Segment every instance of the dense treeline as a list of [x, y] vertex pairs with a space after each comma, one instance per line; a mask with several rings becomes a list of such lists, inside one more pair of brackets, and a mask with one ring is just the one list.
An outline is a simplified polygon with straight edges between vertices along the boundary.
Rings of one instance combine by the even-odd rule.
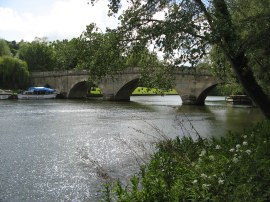
[[90, 24], [80, 37], [69, 40], [62, 40], [50, 41], [46, 38], [35, 38], [35, 40], [31, 42], [19, 41], [21, 42], [12, 41], [10, 42], [0, 38], [0, 56], [7, 55], [25, 61], [27, 64], [30, 72], [37, 71], [67, 70], [76, 69], [88, 69], [92, 70], [92, 74], [98, 77], [101, 77], [117, 70], [117, 68], [124, 68], [131, 65], [134, 66], [142, 65], [141, 56], [148, 57], [148, 64], [152, 63], [154, 65], [162, 65], [155, 54], [150, 54], [147, 49], [140, 50], [136, 50], [136, 55], [132, 54], [126, 55], [118, 46], [118, 37], [112, 30], [105, 33], [95, 31], [98, 29], [95, 24]]
[[11, 41], [7, 41], [3, 39], [0, 39], [0, 88], [11, 89], [22, 89], [27, 87], [29, 83], [29, 76], [30, 72], [37, 71], [67, 70], [73, 69], [77, 67], [78, 59], [78, 50], [81, 50], [77, 47], [78, 43], [78, 39], [67, 40], [50, 42], [45, 38], [37, 38], [31, 42], [19, 41], [21, 42]]
[[[29, 72], [40, 71], [69, 70], [76, 69], [90, 69], [92, 79], [97, 80], [108, 74], [115, 72], [129, 66], [136, 66], [143, 65], [143, 61], [139, 59], [143, 54], [145, 58], [148, 58], [147, 63], [157, 66], [161, 65], [156, 55], [151, 53], [146, 49], [140, 50], [136, 50], [136, 54], [131, 54], [127, 55], [118, 47], [119, 37], [114, 32], [109, 30], [105, 33], [103, 33], [97, 28], [95, 24], [90, 24], [80, 37], [69, 40], [57, 40], [52, 42], [47, 40], [47, 38], [35, 38], [35, 40], [31, 42], [19, 41], [21, 42], [12, 41], [10, 42], [0, 38], [0, 55], [1, 59], [0, 70], [0, 88], [9, 88], [11, 89], [22, 88], [28, 85]], [[11, 79], [11, 72], [20, 71], [19, 67], [25, 71], [23, 74], [13, 74]], [[14, 83], [16, 79], [19, 82]], [[16, 65], [11, 65], [11, 63]]]
[[36, 71], [43, 71], [60, 70], [71, 69], [76, 68], [78, 59], [78, 52], [79, 48], [77, 47], [78, 43], [78, 39], [75, 38], [69, 41], [68, 40], [58, 41], [49, 42], [46, 38], [37, 38], [31, 42], [20, 41], [20, 42], [13, 41], [11, 42], [3, 40], [4, 39], [0, 40], [0, 56], [7, 55], [17, 58], [26, 62], [28, 66], [29, 72]]

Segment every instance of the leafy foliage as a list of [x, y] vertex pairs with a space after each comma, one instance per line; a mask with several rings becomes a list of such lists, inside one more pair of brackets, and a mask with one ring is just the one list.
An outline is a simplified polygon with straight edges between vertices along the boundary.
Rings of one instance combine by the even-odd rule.
[[172, 88], [173, 80], [174, 77], [173, 72], [173, 68], [169, 65], [164, 62], [161, 61], [155, 53], [151, 52], [145, 47], [135, 43], [127, 52], [127, 57], [126, 55], [125, 63], [126, 67], [135, 67], [139, 68], [141, 74], [140, 83], [141, 84], [149, 88], [157, 88], [165, 90]]
[[268, 185], [270, 182], [270, 173], [269, 169], [270, 163], [269, 157], [270, 153], [270, 141], [269, 137], [270, 123], [265, 122], [259, 124], [252, 128], [239, 133], [229, 133], [224, 137], [220, 139], [214, 139], [209, 140], [200, 138], [195, 141], [189, 137], [185, 137], [181, 139], [177, 137], [175, 140], [165, 140], [157, 144], [157, 151], [152, 157], [148, 165], [142, 166], [139, 174], [131, 178], [128, 186], [124, 186], [119, 181], [112, 185], [106, 184], [106, 201], [208, 201], [269, 201], [270, 197], [270, 190]]
[[16, 43], [18, 42], [15, 41], [7, 41], [7, 43], [10, 49], [12, 56], [18, 57], [17, 56], [19, 48], [19, 44], [23, 42]]
[[21, 88], [21, 89], [26, 87], [29, 81], [29, 74], [26, 62], [23, 61], [18, 59], [19, 58], [14, 58], [10, 56], [2, 56], [4, 57], [0, 57], [0, 86], [1, 88], [10, 89], [16, 89]]
[[270, 37], [269, 39], [270, 25], [269, 21], [270, 19], [270, 2], [266, 0], [258, 1], [260, 0], [255, 0], [249, 1], [246, 0], [242, 1], [236, 1], [236, 3], [232, 3], [232, 7], [234, 11], [233, 16], [234, 20], [238, 22], [237, 25], [239, 30], [241, 30], [240, 34], [241, 40], [245, 42], [243, 45], [246, 49], [246, 53], [248, 57], [249, 61], [248, 62], [252, 69], [258, 81], [267, 93], [270, 95], [270, 90], [269, 86], [270, 82], [270, 70], [269, 72], [270, 63], [269, 59], [270, 55]]
[[103, 34], [95, 24], [91, 24], [87, 26], [87, 27], [85, 32], [81, 35], [80, 40], [80, 55], [79, 59], [80, 61], [78, 67], [82, 69], [90, 69], [91, 79], [96, 80], [101, 78], [108, 74], [111, 74], [123, 69], [124, 60], [122, 55], [122, 51], [119, 46], [118, 39], [118, 35], [113, 31], [108, 31], [107, 33]]
[[[124, 37], [130, 45], [125, 47], [134, 47], [134, 44], [139, 44], [142, 46], [147, 46], [152, 45], [155, 51], [162, 51], [167, 62], [174, 65], [180, 65], [188, 62], [191, 64], [195, 65], [205, 53], [210, 37], [208, 33], [209, 29], [201, 14], [200, 10], [193, 1], [160, 1], [154, 0], [142, 1], [136, 0], [131, 3], [130, 1], [130, 6], [120, 17], [121, 23], [121, 27], [119, 27], [119, 31]], [[121, 2], [112, 0], [110, 6], [112, 12], [117, 12]]]
[[[142, 74], [142, 78], [140, 82], [149, 87], [170, 88], [169, 79], [160, 79], [166, 77], [170, 72], [159, 60], [156, 54], [150, 53], [149, 50], [140, 44], [128, 44], [129, 41], [125, 40], [121, 34], [116, 30], [110, 30], [108, 29], [106, 33], [102, 33], [100, 29], [94, 24], [90, 24], [83, 33], [80, 38], [80, 48], [79, 57], [78, 68], [90, 70], [91, 80], [96, 81], [107, 75], [112, 76], [127, 68], [139, 68]], [[126, 49], [127, 45], [128, 45], [130, 49]], [[163, 86], [161, 81], [164, 81]], [[152, 79], [155, 78], [156, 80]]]
[[19, 54], [19, 58], [22, 60], [26, 61], [28, 65], [29, 71], [46, 71], [53, 70], [53, 69], [55, 65], [55, 61], [53, 55], [53, 51], [49, 46], [49, 44], [45, 41], [41, 40], [37, 40], [30, 43], [28, 42], [24, 42], [20, 43]]
[[80, 48], [79, 45], [79, 40], [76, 38], [74, 38], [70, 40], [57, 41], [59, 40], [53, 42], [50, 44], [50, 48], [52, 48], [54, 54], [53, 55], [53, 59], [55, 62], [55, 64], [54, 69], [61, 70], [68, 70], [76, 68], [78, 63], [79, 53]]
[[6, 41], [2, 39], [0, 39], [0, 56], [11, 56], [11, 52], [9, 47]]
[[[261, 85], [264, 89], [267, 94], [270, 95], [269, 87], [270, 79], [268, 70], [270, 65], [268, 60], [270, 52], [269, 49], [270, 40], [268, 34], [270, 29], [269, 25], [270, 13], [270, 5], [269, 1], [247, 0], [242, 1], [236, 0], [238, 1], [228, 1], [229, 9], [235, 26], [238, 32], [238, 36], [241, 40], [235, 42], [236, 44], [240, 42], [242, 47], [240, 48], [245, 49], [248, 59], [248, 63], [254, 73], [257, 80]], [[227, 59], [222, 52], [221, 48], [217, 46], [213, 46], [210, 53], [212, 67], [215, 69], [215, 75], [219, 76], [220, 78], [225, 79], [227, 83], [232, 84], [232, 87], [237, 86], [237, 90], [240, 87], [235, 84], [239, 84], [239, 81], [231, 68], [230, 69], [230, 64]]]

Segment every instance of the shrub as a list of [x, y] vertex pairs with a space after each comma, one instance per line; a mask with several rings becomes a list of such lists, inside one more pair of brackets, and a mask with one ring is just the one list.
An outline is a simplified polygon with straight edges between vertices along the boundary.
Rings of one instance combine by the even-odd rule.
[[171, 140], [165, 140], [160, 142], [156, 145], [157, 150], [153, 155], [150, 161], [146, 166], [142, 166], [139, 173], [131, 178], [128, 186], [124, 186], [120, 181], [106, 186], [105, 193], [106, 197], [105, 201], [207, 201], [270, 201], [270, 195], [270, 122], [264, 122], [258, 124], [252, 128], [244, 130], [241, 132], [229, 133], [224, 137], [220, 139], [205, 139], [199, 138], [194, 141], [191, 137], [178, 138]]

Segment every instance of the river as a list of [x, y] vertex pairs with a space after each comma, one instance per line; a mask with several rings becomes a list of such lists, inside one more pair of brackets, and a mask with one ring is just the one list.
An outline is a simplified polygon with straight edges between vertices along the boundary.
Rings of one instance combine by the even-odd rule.
[[127, 179], [132, 174], [138, 171], [139, 166], [148, 156], [149, 152], [154, 151], [153, 142], [163, 138], [172, 138], [176, 136], [190, 135], [195, 139], [198, 134], [203, 137], [215, 136], [219, 137], [223, 135], [229, 130], [239, 130], [263, 119], [262, 115], [258, 109], [249, 107], [235, 107], [227, 106], [223, 97], [207, 97], [206, 106], [181, 106], [181, 100], [179, 96], [133, 96], [130, 102], [109, 102], [98, 100], [41, 100], [37, 101], [19, 100], [0, 100], [0, 202], [33, 201], [96, 201], [99, 196], [98, 192], [101, 188], [101, 184], [105, 182], [105, 178], [120, 179]]

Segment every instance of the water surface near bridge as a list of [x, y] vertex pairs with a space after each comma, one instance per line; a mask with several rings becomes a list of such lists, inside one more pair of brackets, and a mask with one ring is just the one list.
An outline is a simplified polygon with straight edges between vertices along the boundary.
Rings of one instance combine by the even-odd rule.
[[131, 98], [133, 102], [105, 102], [97, 100], [44, 100], [34, 101], [22, 100], [0, 101], [0, 201], [96, 201], [98, 196], [97, 192], [107, 173], [113, 178], [125, 179], [138, 170], [138, 162], [141, 163], [147, 150], [153, 150], [151, 143], [164, 135], [171, 137], [186, 135], [190, 135], [195, 138], [196, 134], [195, 130], [203, 137], [224, 135], [227, 130], [238, 130], [262, 119], [261, 113], [255, 108], [236, 108], [228, 107], [224, 101], [215, 101], [221, 98], [208, 97], [207, 105], [202, 107], [192, 106], [177, 107], [181, 104], [180, 96], [140, 96]]

